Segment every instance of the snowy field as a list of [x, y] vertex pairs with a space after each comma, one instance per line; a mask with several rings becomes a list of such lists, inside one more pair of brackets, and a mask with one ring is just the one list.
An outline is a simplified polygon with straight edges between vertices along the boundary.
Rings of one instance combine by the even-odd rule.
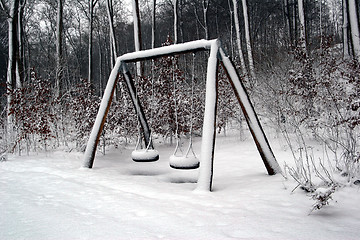
[[[280, 175], [269, 177], [252, 140], [240, 141], [234, 137], [219, 137], [216, 143], [213, 192], [209, 193], [194, 192], [198, 170], [175, 170], [168, 167], [168, 159], [174, 148], [164, 145], [159, 147], [160, 161], [152, 163], [135, 163], [130, 159], [131, 149], [113, 149], [104, 156], [100, 154], [96, 157], [93, 170], [80, 168], [82, 164], [82, 154], [59, 152], [38, 154], [30, 156], [13, 156], [6, 162], [0, 162], [0, 239], [45, 239], [176, 239], [281, 239], [360, 239], [360, 187], [349, 187], [341, 189], [335, 193], [330, 205], [309, 214], [313, 202], [302, 190], [291, 191], [297, 184], [291, 179], [286, 180]], [[291, 151], [285, 151], [279, 139], [269, 139], [281, 167], [284, 161], [292, 162]], [[199, 140], [194, 146], [199, 153]]]

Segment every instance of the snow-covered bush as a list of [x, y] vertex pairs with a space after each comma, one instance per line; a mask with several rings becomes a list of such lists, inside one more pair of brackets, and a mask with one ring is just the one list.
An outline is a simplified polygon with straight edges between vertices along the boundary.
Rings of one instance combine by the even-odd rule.
[[79, 84], [69, 92], [67, 99], [68, 109], [67, 107], [69, 119], [72, 125], [68, 126], [72, 131], [68, 133], [72, 135], [72, 141], [75, 141], [76, 145], [76, 149], [83, 151], [86, 145], [88, 136], [89, 136], [93, 126], [99, 106], [100, 102], [100, 98], [94, 94], [94, 90], [91, 84], [86, 80], [81, 80]]
[[104, 133], [102, 137], [102, 141], [99, 143], [103, 146], [109, 145], [113, 145], [116, 147], [122, 144], [126, 145], [134, 139], [138, 132], [137, 123], [137, 117], [132, 103], [129, 95], [126, 91], [126, 87], [124, 85], [124, 80], [120, 79], [120, 90], [117, 95], [114, 99], [110, 107], [108, 115], [104, 127]]
[[[291, 122], [298, 135], [306, 136], [304, 132], [310, 132], [312, 137], [321, 142], [332, 154], [332, 159], [337, 170], [343, 175], [347, 176], [350, 183], [360, 178], [359, 164], [360, 156], [360, 148], [359, 144], [360, 128], [359, 122], [360, 116], [360, 110], [358, 104], [360, 100], [360, 80], [359, 76], [360, 70], [360, 65], [354, 60], [344, 60], [339, 58], [333, 53], [334, 49], [330, 47], [330, 42], [324, 41], [323, 49], [316, 57], [317, 61], [311, 61], [311, 67], [306, 67], [304, 63], [298, 70], [294, 70], [290, 80], [290, 86], [284, 94], [287, 102], [284, 113]], [[302, 147], [306, 147], [305, 141], [301, 140]], [[306, 71], [310, 71], [308, 75], [303, 74]]]
[[337, 185], [335, 184], [330, 185], [332, 186], [324, 187], [318, 187], [315, 192], [312, 193], [312, 199], [316, 201], [315, 202], [312, 207], [311, 211], [316, 210], [318, 210], [327, 205], [329, 205], [329, 201], [332, 200], [332, 194], [336, 191]]
[[26, 82], [22, 88], [16, 88], [8, 93], [12, 95], [10, 104], [9, 115], [13, 115], [16, 138], [15, 141], [10, 148], [11, 153], [17, 146], [20, 154], [22, 148], [21, 144], [23, 140], [26, 140], [27, 151], [29, 151], [32, 144], [35, 150], [38, 142], [41, 143], [45, 150], [48, 144], [48, 140], [54, 139], [54, 123], [56, 122], [56, 118], [52, 111], [53, 105], [53, 100], [50, 82], [45, 79], [38, 78], [33, 70], [30, 81]]
[[[340, 50], [332, 45], [331, 38], [324, 38], [322, 48], [305, 55], [300, 49], [294, 49], [293, 53], [285, 57], [278, 67], [275, 63], [272, 72], [267, 71], [264, 76], [260, 76], [259, 86], [255, 86], [255, 98], [257, 102], [257, 107], [261, 107], [261, 115], [266, 117], [278, 131], [282, 133], [287, 143], [288, 148], [292, 151], [295, 162], [294, 166], [286, 168], [288, 174], [297, 181], [298, 187], [310, 193], [317, 202], [313, 209], [318, 209], [327, 204], [332, 194], [338, 187], [351, 184], [360, 179], [360, 127], [359, 123], [360, 115], [360, 64], [353, 59], [347, 60], [342, 59]], [[318, 156], [313, 152], [314, 146], [322, 146], [322, 156]], [[333, 189], [323, 194], [319, 193], [322, 188]]]
[[237, 122], [241, 124], [241, 116], [238, 111], [239, 107], [239, 103], [235, 96], [234, 92], [230, 83], [222, 68], [221, 67], [218, 76], [218, 94], [217, 117], [216, 121], [217, 125], [217, 130], [219, 134], [222, 130], [226, 135], [226, 128], [228, 124], [232, 121], [236, 120]]

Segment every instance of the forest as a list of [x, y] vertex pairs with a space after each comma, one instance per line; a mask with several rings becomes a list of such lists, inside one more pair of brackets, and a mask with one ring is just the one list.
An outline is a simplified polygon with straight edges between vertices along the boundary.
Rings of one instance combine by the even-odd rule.
[[[313, 192], [317, 189], [310, 172], [315, 171], [322, 182], [335, 189], [338, 183], [329, 172], [323, 158], [318, 165], [314, 161], [308, 139], [315, 140], [323, 146], [326, 152], [334, 156], [334, 169], [340, 174], [347, 177], [349, 184], [359, 184], [360, 138], [360, 75], [359, 1], [353, 0], [332, 1], [315, 0], [195, 0], [134, 0], [130, 1], [98, 0], [0, 0], [0, 63], [2, 122], [1, 154], [4, 160], [8, 153], [22, 154], [60, 149], [84, 151], [109, 76], [117, 56], [126, 53], [202, 39], [220, 39], [222, 46], [234, 62], [263, 125], [285, 139], [296, 160], [296, 167], [284, 167], [287, 172], [308, 192]], [[191, 135], [200, 136], [203, 124], [207, 53], [193, 53], [160, 58], [155, 60], [129, 65], [131, 72], [135, 73], [136, 93], [142, 103], [153, 134], [158, 141], [171, 144], [180, 136], [187, 138]], [[117, 146], [135, 143], [141, 131], [124, 80], [120, 77], [98, 149], [105, 154], [107, 146]], [[225, 134], [235, 126], [241, 137], [245, 127], [245, 119], [224, 71], [220, 69], [218, 75], [217, 132]]]

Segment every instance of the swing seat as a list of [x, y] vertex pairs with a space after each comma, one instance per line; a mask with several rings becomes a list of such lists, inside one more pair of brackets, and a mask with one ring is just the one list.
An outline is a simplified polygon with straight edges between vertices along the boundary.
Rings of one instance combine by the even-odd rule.
[[157, 150], [151, 149], [136, 149], [138, 150], [134, 150], [131, 155], [133, 161], [138, 162], [153, 162], [158, 160], [159, 158], [159, 153]]
[[200, 163], [198, 159], [194, 156], [180, 156], [172, 155], [171, 157], [170, 155], [169, 161], [170, 167], [174, 168], [175, 169], [179, 169], [188, 170], [195, 169], [199, 168]]

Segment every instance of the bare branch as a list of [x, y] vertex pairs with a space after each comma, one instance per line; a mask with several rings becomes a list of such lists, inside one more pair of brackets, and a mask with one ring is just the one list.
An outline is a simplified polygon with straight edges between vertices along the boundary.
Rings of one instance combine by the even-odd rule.
[[89, 16], [87, 7], [83, 5], [83, 3], [81, 1], [77, 0], [78, 4], [79, 4], [80, 8], [88, 19], [91, 18]]
[[9, 10], [5, 4], [4, 0], [0, 0], [0, 6], [3, 11], [4, 11], [8, 18], [10, 18]]
[[197, 21], [204, 30], [205, 28], [205, 26], [204, 26], [199, 18], [197, 11], [197, 8], [195, 4], [194, 5], [194, 10], [195, 16], [197, 20]]
[[24, 9], [24, 8], [26, 4], [26, 0], [22, 0], [21, 2], [20, 0], [20, 6], [18, 6], [22, 9]]
[[203, 7], [205, 11], [207, 11], [209, 6], [210, 0], [203, 0]]

